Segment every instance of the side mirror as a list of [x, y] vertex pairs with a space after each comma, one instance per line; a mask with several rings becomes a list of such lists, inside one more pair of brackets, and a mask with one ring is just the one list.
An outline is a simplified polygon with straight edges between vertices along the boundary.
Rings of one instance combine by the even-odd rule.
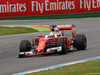
[[38, 37], [42, 37], [42, 35], [38, 35]]

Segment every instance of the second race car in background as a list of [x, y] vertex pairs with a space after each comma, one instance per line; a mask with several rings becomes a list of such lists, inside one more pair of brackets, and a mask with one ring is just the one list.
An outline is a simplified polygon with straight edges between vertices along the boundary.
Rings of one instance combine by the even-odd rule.
[[[20, 44], [19, 55], [19, 57], [24, 57], [37, 55], [41, 54], [45, 55], [44, 54], [52, 53], [56, 53], [55, 52], [59, 54], [65, 54], [69, 51], [76, 50], [86, 50], [87, 44], [87, 40], [85, 35], [84, 34], [80, 34], [76, 35], [75, 26], [76, 25], [51, 25], [51, 30], [50, 34], [44, 36], [46, 37], [41, 36], [43, 35], [38, 35], [38, 38], [33, 38], [32, 41], [32, 45], [29, 40], [22, 40]], [[68, 37], [64, 36], [64, 34], [63, 30], [71, 30], [72, 32], [72, 37], [70, 40]], [[58, 31], [59, 31], [59, 33], [55, 32]]]

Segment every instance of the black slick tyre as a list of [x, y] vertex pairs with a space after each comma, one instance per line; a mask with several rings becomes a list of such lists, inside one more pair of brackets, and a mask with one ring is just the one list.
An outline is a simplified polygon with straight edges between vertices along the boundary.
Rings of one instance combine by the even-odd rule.
[[67, 52], [67, 43], [65, 38], [61, 38], [57, 40], [57, 46], [61, 46], [62, 48], [60, 52], [57, 53], [62, 54], [66, 54]]
[[22, 40], [20, 44], [20, 52], [32, 51], [31, 50], [31, 43], [27, 40]]
[[80, 35], [76, 35], [75, 40], [75, 46], [77, 50], [86, 50], [87, 44], [87, 40], [85, 35], [83, 34], [78, 34]]
[[19, 52], [24, 52], [24, 54], [19, 54], [19, 58], [25, 57], [25, 52], [30, 51], [31, 51], [31, 43], [27, 40], [22, 40], [20, 44], [20, 47]]

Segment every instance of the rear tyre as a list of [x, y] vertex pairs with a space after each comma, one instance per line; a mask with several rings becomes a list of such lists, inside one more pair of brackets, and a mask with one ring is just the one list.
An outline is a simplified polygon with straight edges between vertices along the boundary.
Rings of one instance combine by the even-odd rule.
[[67, 52], [67, 43], [65, 38], [61, 38], [57, 40], [57, 46], [61, 46], [62, 47], [61, 52], [58, 53], [61, 54], [66, 54]]
[[24, 52], [24, 54], [19, 54], [19, 58], [24, 57], [25, 56], [25, 52], [30, 51], [31, 51], [31, 43], [27, 40], [22, 40], [20, 44], [20, 47], [19, 52]]
[[75, 46], [77, 50], [86, 50], [87, 44], [87, 40], [85, 35], [83, 34], [78, 34], [80, 35], [76, 35], [75, 40]]

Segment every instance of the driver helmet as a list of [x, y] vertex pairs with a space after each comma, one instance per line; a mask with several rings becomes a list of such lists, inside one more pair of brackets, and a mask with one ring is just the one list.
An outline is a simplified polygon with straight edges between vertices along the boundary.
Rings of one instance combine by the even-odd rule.
[[59, 32], [59, 29], [57, 28], [55, 28], [55, 32]]

